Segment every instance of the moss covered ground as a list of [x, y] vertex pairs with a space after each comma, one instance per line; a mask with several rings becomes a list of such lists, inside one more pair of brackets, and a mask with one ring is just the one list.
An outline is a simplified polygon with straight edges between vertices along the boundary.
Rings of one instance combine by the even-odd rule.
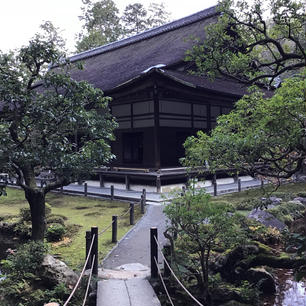
[[[55, 254], [68, 264], [72, 268], [77, 269], [81, 267], [84, 261], [85, 255], [85, 232], [93, 226], [98, 226], [99, 232], [110, 225], [112, 220], [113, 215], [121, 215], [129, 209], [128, 203], [122, 202], [73, 196], [62, 195], [53, 193], [49, 193], [46, 198], [46, 202], [51, 205], [51, 213], [55, 215], [60, 215], [68, 218], [65, 222], [67, 229], [66, 237], [60, 243], [49, 243], [51, 253]], [[8, 220], [12, 221], [17, 220], [20, 208], [28, 207], [27, 201], [24, 198], [24, 194], [22, 190], [11, 188], [7, 188], [7, 197], [0, 197], [0, 218], [7, 218], [11, 216]], [[114, 245], [111, 241], [111, 228], [99, 237], [99, 255], [100, 261], [111, 250]], [[131, 227], [129, 224], [129, 214], [125, 214], [127, 215], [118, 221], [118, 241]], [[140, 218], [139, 206], [135, 206], [135, 220]]]
[[237, 192], [229, 194], [221, 195], [211, 198], [212, 201], [217, 203], [220, 202], [224, 202], [233, 206], [233, 208], [246, 215], [248, 211], [251, 211], [261, 198], [265, 197], [274, 196], [280, 197], [284, 199], [290, 200], [297, 196], [300, 193], [306, 193], [306, 183], [288, 183], [281, 186], [275, 190], [275, 186], [271, 185], [265, 186], [264, 190], [260, 188], [245, 190], [239, 193]]

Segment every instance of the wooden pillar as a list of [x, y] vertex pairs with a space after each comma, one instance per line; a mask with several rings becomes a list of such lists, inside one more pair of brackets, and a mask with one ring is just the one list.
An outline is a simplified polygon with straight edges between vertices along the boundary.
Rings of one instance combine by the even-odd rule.
[[211, 108], [209, 104], [207, 106], [207, 127], [208, 131], [210, 131], [212, 127], [211, 122]]
[[154, 145], [154, 166], [156, 169], [160, 169], [161, 165], [160, 158], [160, 134], [159, 115], [159, 104], [158, 89], [157, 84], [154, 84], [153, 92], [154, 112], [154, 139], [153, 137]]
[[143, 189], [142, 192], [144, 203], [145, 206], [146, 204], [146, 189]]
[[91, 257], [92, 259], [94, 254], [95, 255], [93, 269], [93, 275], [97, 276], [98, 274], [98, 227], [94, 226], [96, 227], [91, 227], [91, 236], [92, 238], [95, 237], [94, 240], [92, 248], [92, 257]]
[[213, 177], [213, 182], [214, 192], [214, 196], [217, 196], [217, 179], [216, 172]]
[[141, 214], [144, 214], [145, 212], [145, 204], [143, 195], [141, 195], [140, 204]]
[[[85, 235], [86, 242], [86, 246], [85, 261], [88, 255], [89, 251], [89, 250], [91, 243], [91, 231], [86, 231], [86, 237]], [[86, 269], [90, 269], [91, 265], [91, 261], [92, 257], [90, 257], [87, 263]]]
[[102, 187], [100, 188], [104, 187], [104, 178], [102, 174], [99, 174], [100, 187]]
[[110, 198], [112, 202], [114, 199], [114, 185], [111, 185], [110, 188]]
[[116, 243], [117, 241], [117, 223], [118, 217], [116, 216], [112, 216], [112, 243]]
[[88, 193], [88, 187], [87, 183], [84, 183], [84, 196], [87, 197]]
[[130, 225], [134, 225], [134, 203], [130, 203]]
[[125, 175], [125, 180], [126, 190], [130, 190], [130, 177], [127, 175]]
[[238, 182], [238, 192], [241, 192], [241, 179], [238, 179], [237, 184]]
[[161, 191], [161, 180], [160, 175], [157, 175], [156, 178], [156, 189], [157, 193], [160, 193]]
[[194, 129], [194, 104], [192, 103], [190, 103], [191, 111], [191, 128]]
[[[150, 252], [151, 274], [151, 278], [157, 278], [158, 276], [158, 271], [156, 263], [158, 263], [158, 248], [156, 240], [158, 239], [158, 232], [156, 227], [151, 227], [150, 232]], [[154, 261], [156, 260], [156, 262]]]

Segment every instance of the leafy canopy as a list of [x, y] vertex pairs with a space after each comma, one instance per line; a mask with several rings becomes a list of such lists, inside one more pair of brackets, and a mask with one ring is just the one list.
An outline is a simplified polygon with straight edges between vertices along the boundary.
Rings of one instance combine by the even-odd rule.
[[245, 241], [246, 237], [237, 220], [237, 216], [229, 212], [233, 209], [226, 204], [212, 202], [209, 195], [202, 190], [196, 190], [192, 187], [182, 194], [176, 194], [169, 204], [165, 207], [164, 211], [170, 222], [164, 235], [170, 240], [172, 247], [172, 253], [175, 264], [174, 266], [180, 266], [184, 268], [179, 270], [182, 277], [196, 277], [197, 281], [197, 285], [205, 302], [208, 300], [209, 293], [208, 289], [209, 285], [209, 267], [210, 263], [214, 257], [214, 251], [220, 251]]
[[301, 77], [295, 77], [284, 81], [281, 87], [277, 89], [271, 98], [265, 98], [262, 91], [252, 87], [251, 93], [245, 96], [236, 103], [234, 110], [230, 114], [219, 116], [216, 127], [209, 136], [200, 130], [196, 136], [188, 138], [184, 145], [186, 150], [185, 165], [192, 167], [204, 165], [207, 160], [212, 172], [218, 168], [233, 168], [253, 175], [261, 175], [279, 178], [288, 178], [302, 168], [305, 158], [305, 125], [306, 119], [305, 88], [305, 80]]
[[105, 0], [94, 2], [90, 0], [83, 0], [84, 5], [82, 8], [83, 13], [80, 19], [84, 23], [82, 32], [78, 36], [78, 40], [76, 44], [76, 48], [78, 52], [84, 51], [110, 43], [129, 36], [134, 35], [154, 27], [159, 26], [169, 21], [170, 14], [167, 12], [163, 3], [150, 3], [148, 8], [139, 3], [128, 4], [122, 14], [120, 15], [116, 4], [111, 0]]
[[210, 24], [205, 30], [206, 36], [204, 42], [198, 42], [188, 53], [187, 59], [195, 62], [196, 67], [195, 71], [201, 74], [206, 74], [213, 78], [221, 75], [231, 78], [248, 85], [255, 84], [269, 86], [278, 84], [281, 78], [288, 77], [306, 65], [305, 10], [302, 0], [272, 0], [263, 3], [259, 0], [249, 1], [221, 0], [218, 6], [219, 15], [217, 23]]
[[[50, 170], [55, 176], [56, 180], [53, 185], [47, 186], [46, 191], [54, 188], [58, 185], [67, 184], [81, 174], [107, 162], [112, 158], [109, 145], [109, 140], [113, 139], [112, 130], [116, 125], [109, 112], [108, 105], [110, 98], [104, 97], [102, 91], [94, 88], [85, 81], [77, 82], [69, 76], [69, 63], [64, 59], [64, 55], [56, 46], [57, 41], [41, 35], [37, 35], [30, 41], [28, 46], [21, 48], [18, 53], [0, 54], [0, 157], [2, 169], [18, 177], [20, 185], [25, 188], [36, 188], [35, 176], [43, 170]], [[57, 68], [47, 69], [51, 62], [53, 66], [57, 63]]]
[[94, 3], [89, 0], [83, 0], [84, 7], [83, 5], [82, 9], [83, 15], [79, 17], [84, 24], [82, 32], [78, 36], [78, 40], [76, 44], [76, 48], [78, 52], [80, 52], [112, 42], [117, 40], [121, 38], [123, 33], [123, 29], [120, 23], [119, 11], [115, 3], [111, 0], [104, 0]]

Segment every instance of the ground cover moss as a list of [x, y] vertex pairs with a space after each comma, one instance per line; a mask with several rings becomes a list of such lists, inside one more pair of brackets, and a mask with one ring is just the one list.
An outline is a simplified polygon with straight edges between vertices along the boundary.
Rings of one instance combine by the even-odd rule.
[[[265, 185], [264, 189], [258, 188], [245, 190], [240, 193], [236, 192], [229, 194], [219, 195], [216, 197], [212, 197], [210, 201], [217, 202], [226, 202], [233, 205], [237, 209], [240, 211], [245, 210], [244, 215], [253, 209], [256, 204], [258, 204], [258, 200], [264, 197], [274, 196], [283, 197], [287, 197], [288, 200], [292, 199], [296, 196], [298, 196], [304, 192], [305, 192], [306, 184], [304, 183], [290, 183], [281, 185], [274, 193], [275, 187], [274, 185]], [[244, 207], [246, 209], [241, 209]]]
[[[100, 231], [110, 225], [112, 220], [113, 215], [120, 216], [128, 210], [129, 206], [128, 202], [111, 201], [100, 199], [63, 195], [55, 193], [49, 193], [46, 198], [46, 202], [51, 205], [52, 215], [66, 216], [65, 224], [67, 231], [66, 237], [60, 243], [49, 243], [50, 253], [55, 254], [61, 259], [74, 269], [78, 269], [83, 265], [85, 256], [85, 232], [93, 226], [98, 226]], [[0, 216], [18, 216], [20, 208], [28, 207], [28, 203], [24, 198], [24, 191], [14, 188], [7, 188], [8, 196], [4, 197], [0, 197]], [[112, 248], [115, 244], [111, 242], [111, 228], [99, 237], [99, 258], [100, 262]], [[131, 227], [129, 224], [129, 213], [126, 216], [118, 220], [118, 241]], [[139, 206], [135, 206], [135, 223], [141, 216]], [[16, 218], [7, 221], [16, 221]]]

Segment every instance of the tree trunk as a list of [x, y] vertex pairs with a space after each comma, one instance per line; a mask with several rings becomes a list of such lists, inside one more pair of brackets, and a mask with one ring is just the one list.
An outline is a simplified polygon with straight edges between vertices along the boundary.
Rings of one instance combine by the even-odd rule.
[[203, 281], [202, 286], [202, 297], [207, 305], [210, 305], [208, 287], [208, 266], [206, 261], [205, 250], [201, 250], [200, 253], [200, 262], [201, 264]]
[[38, 189], [27, 189], [25, 192], [25, 196], [28, 202], [29, 202], [31, 214], [32, 224], [32, 239], [35, 240], [43, 240], [44, 238], [45, 230], [46, 226], [45, 215], [45, 195], [43, 191]]

